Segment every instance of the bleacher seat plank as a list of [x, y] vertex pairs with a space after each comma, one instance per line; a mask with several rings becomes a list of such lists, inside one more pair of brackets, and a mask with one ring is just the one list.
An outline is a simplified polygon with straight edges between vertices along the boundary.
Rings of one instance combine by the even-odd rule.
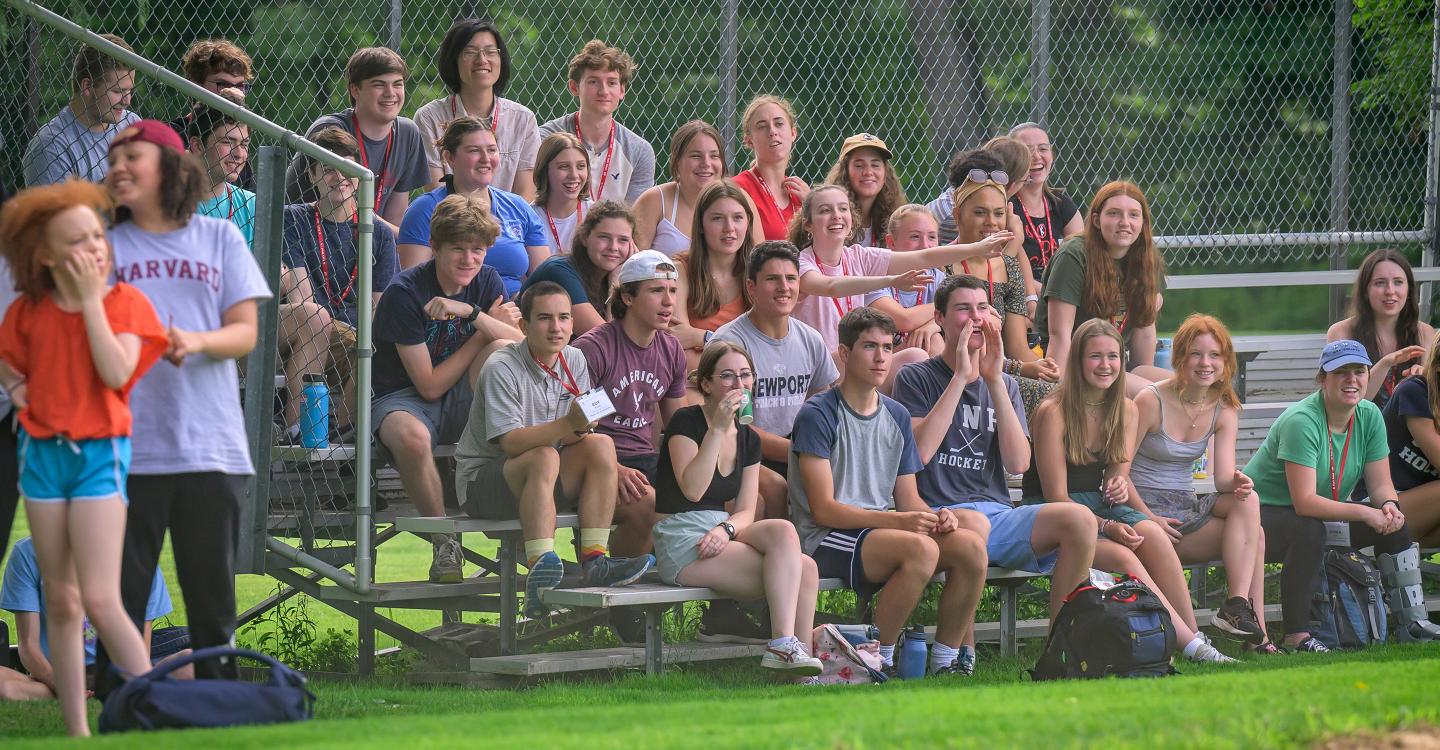
[[[440, 517], [408, 517], [396, 518], [395, 527], [402, 531], [424, 533], [464, 533], [468, 532], [489, 533], [518, 533], [521, 529], [519, 520], [506, 520], [502, 521], [478, 519], [465, 515], [452, 515]], [[579, 518], [574, 514], [558, 514], [556, 518], [556, 528], [578, 528]]]
[[321, 600], [329, 599], [375, 603], [383, 605], [404, 602], [499, 594], [500, 582], [492, 577], [481, 578], [468, 578], [458, 583], [441, 584], [424, 581], [373, 583], [368, 594], [360, 594], [340, 586], [320, 586]]

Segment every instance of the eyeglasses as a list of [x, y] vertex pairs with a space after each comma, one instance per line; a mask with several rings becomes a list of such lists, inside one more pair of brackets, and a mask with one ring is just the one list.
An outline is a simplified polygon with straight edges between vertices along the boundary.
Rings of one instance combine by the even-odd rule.
[[460, 55], [461, 59], [469, 61], [474, 59], [478, 56], [482, 56], [490, 59], [499, 59], [500, 55], [500, 48], [493, 46], [480, 48], [468, 47], [463, 49]]
[[971, 170], [967, 173], [967, 177], [971, 182], [982, 183], [987, 181], [992, 181], [1003, 186], [1008, 184], [1010, 180], [1008, 173], [1002, 170], [988, 171], [976, 168]]
[[238, 89], [243, 93], [248, 94], [252, 87], [252, 81], [233, 82], [213, 79], [205, 80], [205, 87], [217, 93], [225, 89], [230, 88]]
[[716, 381], [726, 385], [732, 385], [738, 382], [752, 382], [754, 379], [754, 373], [749, 370], [745, 370], [738, 373], [730, 370], [725, 370], [713, 376]]

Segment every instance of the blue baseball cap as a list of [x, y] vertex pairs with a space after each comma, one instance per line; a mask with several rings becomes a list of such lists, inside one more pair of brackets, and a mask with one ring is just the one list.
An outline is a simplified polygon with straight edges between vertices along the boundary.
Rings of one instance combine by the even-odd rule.
[[1370, 368], [1373, 364], [1363, 345], [1354, 340], [1338, 340], [1329, 343], [1323, 348], [1320, 358], [1320, 369], [1329, 373], [1347, 365], [1360, 364]]

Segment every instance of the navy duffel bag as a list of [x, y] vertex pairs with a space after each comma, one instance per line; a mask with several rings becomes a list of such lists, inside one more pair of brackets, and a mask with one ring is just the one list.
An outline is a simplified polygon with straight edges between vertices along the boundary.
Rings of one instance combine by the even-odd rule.
[[[197, 727], [219, 727], [303, 721], [312, 717], [315, 697], [307, 688], [305, 676], [268, 655], [251, 650], [220, 646], [195, 651], [188, 655], [165, 662], [148, 673], [130, 678], [110, 694], [98, 719], [101, 732]], [[178, 680], [170, 677], [171, 672], [193, 662], [222, 657], [251, 659], [266, 664], [270, 671], [269, 680], [262, 683], [210, 679]]]

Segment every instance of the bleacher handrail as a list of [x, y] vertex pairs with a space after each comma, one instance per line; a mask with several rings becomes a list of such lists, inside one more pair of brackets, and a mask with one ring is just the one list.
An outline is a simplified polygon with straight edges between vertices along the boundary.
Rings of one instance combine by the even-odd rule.
[[[359, 178], [357, 227], [358, 233], [356, 295], [357, 308], [355, 385], [357, 392], [354, 427], [356, 436], [370, 435], [370, 404], [373, 298], [373, 248], [375, 192], [375, 174], [367, 168], [314, 144], [302, 135], [277, 124], [244, 107], [235, 104], [152, 61], [109, 40], [29, 0], [0, 0], [33, 20], [121, 62], [194, 100], [221, 111], [257, 132], [273, 137], [285, 148], [332, 167], [344, 175]], [[361, 594], [369, 593], [373, 577], [373, 555], [370, 547], [372, 519], [370, 451], [356, 451], [356, 481], [355, 514], [356, 518], [355, 571], [353, 575], [267, 535], [266, 548], [292, 562], [303, 565], [334, 579], [336, 583]], [[254, 458], [258, 471], [269, 465], [269, 452]], [[268, 304], [278, 304], [278, 294]]]

